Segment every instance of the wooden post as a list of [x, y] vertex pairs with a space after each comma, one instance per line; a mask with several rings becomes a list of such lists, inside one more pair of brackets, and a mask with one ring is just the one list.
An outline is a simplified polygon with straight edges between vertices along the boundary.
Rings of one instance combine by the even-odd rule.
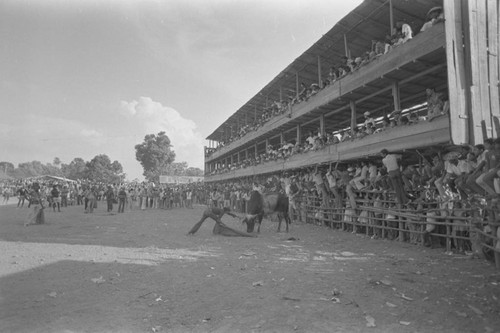
[[296, 127], [296, 143], [301, 144], [301, 127], [299, 123]]
[[297, 71], [296, 73], [296, 96], [297, 100], [299, 96], [299, 76]]
[[393, 33], [394, 26], [394, 22], [393, 7], [392, 0], [389, 0], [389, 7], [390, 25], [390, 35], [394, 34]]
[[401, 111], [400, 96], [399, 83], [396, 81], [394, 81], [392, 85], [392, 91], [394, 107], [394, 110]]
[[[404, 240], [404, 226], [405, 224], [400, 215], [399, 213], [398, 216], [398, 240], [401, 242], [405, 241]], [[400, 204], [398, 204], [398, 212], [401, 213], [402, 208]]]
[[322, 80], [322, 76], [321, 63], [321, 59], [319, 55], [318, 54], [317, 60], [318, 58], [318, 84], [321, 89], [323, 87]]
[[[500, 117], [500, 105], [499, 88], [498, 84], [499, 80], [499, 72], [498, 74], [500, 60], [499, 36], [499, 16], [498, 0], [488, 0], [487, 2], [488, 28], [488, 52], [489, 84], [490, 105], [492, 117]], [[500, 137], [500, 133], [496, 133], [496, 137]]]
[[324, 114], [321, 114], [319, 119], [320, 121], [320, 132], [322, 136], [325, 135], [325, 119], [324, 121], [325, 117]]
[[344, 34], [344, 41], [345, 53], [345, 57], [346, 55], [349, 59], [349, 53], [347, 39], [346, 34]]
[[[488, 137], [492, 137], [493, 132], [489, 102], [488, 73], [488, 62], [486, 50], [486, 1], [468, 1], [468, 12], [470, 20], [469, 28], [470, 38], [470, 60], [472, 72], [472, 82], [471, 91], [472, 111], [473, 123], [477, 125], [484, 121]], [[474, 126], [474, 135], [476, 143], [482, 136], [482, 131], [480, 127]]]
[[280, 86], [279, 95], [280, 103], [284, 102], [283, 101], [282, 94], [282, 86]]
[[452, 140], [455, 144], [472, 143], [470, 137], [474, 138], [474, 135], [470, 136], [469, 134], [474, 133], [473, 129], [474, 125], [472, 117], [470, 113], [470, 91], [469, 87], [470, 78], [468, 78], [466, 67], [466, 55], [465, 50], [471, 47], [467, 41], [468, 37], [467, 33], [463, 34], [463, 28], [467, 24], [462, 18], [462, 1], [444, 1], [443, 3], [446, 16], [445, 26], [446, 40], [446, 46], [448, 87], [450, 108], [450, 128]]
[[358, 127], [357, 126], [357, 121], [356, 116], [357, 118], [356, 110], [356, 106], [355, 101], [351, 100], [350, 102], [351, 114], [351, 133], [354, 134], [354, 128]]

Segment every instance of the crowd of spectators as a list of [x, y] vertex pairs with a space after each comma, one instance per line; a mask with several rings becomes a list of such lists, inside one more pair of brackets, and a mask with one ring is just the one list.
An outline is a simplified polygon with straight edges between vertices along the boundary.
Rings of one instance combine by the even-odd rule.
[[427, 103], [424, 109], [408, 110], [403, 112], [398, 110], [377, 119], [372, 116], [371, 112], [367, 111], [363, 114], [365, 120], [352, 129], [348, 128], [338, 131], [333, 131], [326, 133], [321, 133], [320, 128], [316, 131], [309, 131], [308, 135], [301, 144], [297, 140], [289, 141], [285, 141], [281, 144], [269, 144], [264, 152], [255, 156], [251, 156], [238, 162], [220, 165], [216, 168], [207, 174], [212, 175], [221, 174], [271, 161], [286, 160], [294, 155], [305, 153], [312, 151], [319, 151], [329, 146], [345, 142], [361, 140], [367, 136], [377, 133], [388, 132], [393, 128], [398, 127], [410, 126], [425, 121], [431, 121], [440, 116], [448, 113], [449, 103], [445, 101], [442, 93], [437, 93], [432, 89], [426, 89]]
[[[290, 113], [292, 106], [309, 100], [321, 90], [337, 81], [347, 76], [376, 59], [388, 53], [395, 48], [407, 42], [413, 38], [415, 33], [410, 25], [402, 20], [397, 20], [391, 33], [380, 39], [375, 39], [371, 41], [371, 47], [362, 54], [358, 56], [342, 56], [339, 63], [337, 65], [330, 67], [328, 74], [320, 83], [314, 82], [309, 85], [303, 82], [300, 85], [298, 92], [286, 100], [280, 101], [274, 101], [271, 105], [264, 108], [260, 118], [255, 120], [253, 124], [245, 124], [239, 128], [226, 139], [219, 141], [218, 146], [207, 151], [205, 157], [209, 157], [212, 153], [229, 144], [244, 137], [249, 132], [257, 130], [272, 118], [286, 113]], [[419, 32], [424, 32], [434, 25], [440, 23], [444, 22], [444, 13], [442, 7], [435, 7], [430, 9]], [[367, 127], [360, 129], [353, 129], [355, 136], [360, 135], [369, 134], [376, 130]], [[427, 117], [430, 120], [441, 113], [447, 106], [441, 105], [433, 114], [429, 113]], [[443, 97], [433, 91], [432, 97], [441, 98]], [[438, 103], [428, 96], [428, 100]]]
[[[382, 150], [379, 156], [364, 160], [316, 166], [243, 180], [221, 182], [216, 185], [211, 196], [214, 205], [224, 206], [229, 205], [232, 209], [244, 211], [245, 200], [252, 189], [262, 186], [261, 191], [267, 192], [283, 191], [289, 196], [294, 218], [304, 219], [303, 210], [317, 211], [316, 220], [338, 225], [343, 221], [349, 221], [353, 233], [358, 231], [352, 224], [361, 223], [367, 226], [374, 216], [386, 221], [394, 230], [399, 228], [394, 211], [404, 211], [422, 217], [421, 221], [413, 223], [406, 219], [404, 230], [415, 231], [404, 240], [414, 243], [424, 243], [429, 246], [434, 245], [431, 235], [448, 233], [447, 228], [443, 223], [451, 222], [454, 249], [461, 252], [470, 251], [472, 245], [468, 238], [475, 214], [483, 214], [479, 221], [485, 221], [486, 208], [500, 201], [500, 139], [487, 139], [484, 144], [447, 147], [441, 151], [432, 150], [407, 152], [405, 156]], [[485, 234], [491, 234], [492, 230], [486, 223], [479, 224]], [[374, 228], [369, 235], [374, 238], [381, 237], [380, 229]], [[398, 237], [394, 231], [388, 230], [389, 239]], [[383, 222], [375, 221], [374, 226], [381, 226]], [[379, 213], [370, 213], [379, 208]]]
[[32, 179], [30, 180], [19, 180], [7, 181], [0, 185], [0, 193], [3, 205], [9, 203], [10, 198], [17, 198], [17, 208], [30, 207], [31, 199], [35, 198], [40, 201], [43, 206], [47, 207], [55, 212], [59, 212], [66, 207], [74, 205], [78, 206], [83, 205], [85, 213], [92, 213], [97, 206], [99, 202], [106, 202], [108, 212], [113, 212], [115, 203], [118, 205], [117, 212], [122, 213], [126, 210], [132, 210], [186, 208], [192, 208], [193, 204], [204, 203], [206, 199], [204, 187], [201, 183], [177, 184], [157, 184], [149, 182], [137, 183], [109, 184], [86, 181], [69, 182], [61, 181], [45, 181]]

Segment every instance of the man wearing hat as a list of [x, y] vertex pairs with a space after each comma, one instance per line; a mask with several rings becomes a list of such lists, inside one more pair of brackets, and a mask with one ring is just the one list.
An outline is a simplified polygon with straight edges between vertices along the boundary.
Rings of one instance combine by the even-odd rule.
[[438, 6], [439, 7], [434, 7], [429, 10], [426, 17], [426, 21], [420, 30], [420, 32], [424, 32], [425, 31], [431, 27], [436, 24], [444, 21], [444, 15], [443, 8]]
[[371, 113], [368, 111], [367, 110], [364, 114], [365, 122], [364, 120], [363, 126], [368, 127], [368, 123], [370, 123], [372, 124], [372, 128], [375, 128], [376, 126], [375, 121], [373, 117], [371, 117]]

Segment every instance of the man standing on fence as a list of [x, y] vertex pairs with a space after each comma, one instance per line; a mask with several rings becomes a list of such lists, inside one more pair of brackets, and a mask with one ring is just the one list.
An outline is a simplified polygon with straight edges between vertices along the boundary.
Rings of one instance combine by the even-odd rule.
[[401, 205], [406, 204], [409, 200], [403, 184], [402, 176], [400, 171], [400, 167], [399, 163], [402, 155], [390, 154], [387, 149], [381, 149], [382, 162], [387, 170], [391, 185], [396, 194], [396, 198], [397, 202]]

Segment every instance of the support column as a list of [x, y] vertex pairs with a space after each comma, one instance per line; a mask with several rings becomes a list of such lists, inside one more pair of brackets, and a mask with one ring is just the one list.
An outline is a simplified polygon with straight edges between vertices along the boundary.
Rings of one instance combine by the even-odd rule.
[[389, 7], [390, 25], [390, 35], [394, 34], [393, 33], [394, 26], [394, 22], [393, 7], [392, 0], [389, 0]]
[[284, 135], [282, 131], [280, 134], [280, 145], [282, 146], [284, 143]]
[[398, 81], [394, 81], [392, 85], [392, 92], [393, 98], [394, 110], [396, 110], [400, 111], [401, 109], [400, 98], [400, 94], [399, 85]]
[[321, 59], [319, 55], [318, 54], [317, 60], [318, 58], [318, 84], [320, 88], [323, 88], [322, 76], [321, 63]]
[[344, 41], [345, 53], [345, 57], [346, 55], [349, 59], [349, 51], [347, 41], [347, 37], [345, 33], [344, 35]]
[[324, 114], [321, 114], [320, 117], [320, 132], [322, 136], [325, 135], [325, 127]]
[[351, 100], [350, 102], [351, 114], [351, 134], [354, 134], [354, 128], [358, 127], [357, 126], [357, 121], [356, 106], [355, 102]]
[[296, 134], [296, 142], [299, 144], [301, 144], [301, 128], [300, 124], [297, 125]]
[[297, 71], [296, 73], [296, 96], [297, 100], [299, 96], [299, 76]]

